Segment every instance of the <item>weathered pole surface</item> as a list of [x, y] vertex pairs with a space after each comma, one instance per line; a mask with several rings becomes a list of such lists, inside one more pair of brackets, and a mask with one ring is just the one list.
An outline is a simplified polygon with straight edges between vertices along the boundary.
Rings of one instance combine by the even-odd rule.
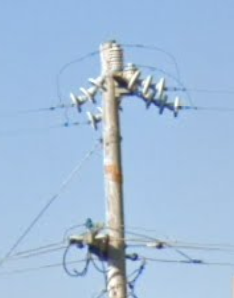
[[105, 77], [105, 81], [103, 93], [103, 137], [104, 159], [105, 190], [106, 192], [106, 223], [109, 230], [108, 263], [108, 285], [107, 290], [110, 298], [126, 298], [127, 296], [125, 252], [124, 213], [123, 194], [123, 180], [121, 158], [121, 138], [119, 112], [119, 104], [120, 96], [115, 81], [114, 76], [123, 70], [123, 52], [120, 46], [114, 42], [110, 42], [101, 45], [101, 51], [102, 73]]

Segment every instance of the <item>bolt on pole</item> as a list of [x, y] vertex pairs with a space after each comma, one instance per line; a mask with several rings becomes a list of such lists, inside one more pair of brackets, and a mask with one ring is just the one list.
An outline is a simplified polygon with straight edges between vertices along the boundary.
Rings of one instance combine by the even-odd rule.
[[127, 294], [125, 250], [124, 215], [123, 192], [122, 164], [121, 163], [121, 139], [119, 113], [119, 105], [120, 97], [114, 78], [117, 73], [123, 71], [123, 52], [120, 46], [114, 42], [109, 42], [100, 46], [102, 69], [102, 73], [105, 77], [105, 82], [103, 94], [103, 137], [104, 159], [105, 190], [106, 194], [106, 220], [109, 231], [108, 262], [108, 285], [107, 290], [110, 298], [126, 298]]

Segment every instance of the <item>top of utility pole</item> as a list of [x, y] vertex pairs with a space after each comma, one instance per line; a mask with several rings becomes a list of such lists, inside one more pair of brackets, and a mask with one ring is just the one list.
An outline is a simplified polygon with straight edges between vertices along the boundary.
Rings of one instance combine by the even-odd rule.
[[111, 41], [106, 43], [105, 43], [100, 46], [101, 55], [102, 73], [104, 75], [108, 73], [113, 72], [123, 71], [124, 64], [123, 61], [123, 51], [120, 45], [115, 42], [117, 41]]

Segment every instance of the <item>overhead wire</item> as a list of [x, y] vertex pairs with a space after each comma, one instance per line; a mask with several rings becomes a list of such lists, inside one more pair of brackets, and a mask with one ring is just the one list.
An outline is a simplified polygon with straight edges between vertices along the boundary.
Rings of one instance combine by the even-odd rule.
[[16, 257], [28, 254], [37, 252], [43, 250], [49, 249], [60, 246], [65, 242], [62, 241], [58, 242], [52, 243], [45, 245], [34, 248], [29, 249], [22, 251], [20, 251], [11, 256], [12, 257]]
[[60, 69], [57, 75], [56, 80], [57, 94], [59, 101], [60, 104], [62, 104], [63, 99], [62, 99], [61, 84], [61, 77], [64, 72], [72, 65], [85, 61], [87, 59], [97, 55], [98, 53], [99, 55], [99, 51], [93, 51], [83, 56], [81, 56], [70, 61], [64, 64]]
[[32, 253], [25, 254], [17, 256], [18, 255], [14, 255], [10, 257], [7, 261], [19, 261], [25, 259], [27, 259], [40, 256], [42, 255], [46, 255], [51, 253], [55, 253], [59, 251], [63, 250], [68, 246], [64, 244], [60, 246], [55, 248], [52, 248]]
[[86, 225], [84, 224], [76, 224], [78, 225], [74, 225], [66, 229], [63, 235], [63, 241], [65, 241], [67, 237], [69, 232], [73, 230], [78, 228], [83, 227]]
[[58, 198], [64, 191], [77, 173], [81, 170], [83, 166], [91, 157], [100, 146], [100, 141], [99, 141], [97, 142], [96, 142], [92, 149], [87, 152], [81, 161], [78, 162], [78, 163], [65, 179], [63, 181], [60, 186], [58, 190], [46, 203], [36, 216], [30, 223], [20, 236], [19, 236], [15, 242], [5, 255], [0, 261], [0, 268], [22, 242], [31, 231], [36, 224], [42, 217], [46, 212]]
[[[126, 234], [128, 234], [144, 238], [144, 239], [148, 239], [148, 240], [157, 242], [157, 244], [155, 248], [159, 249], [170, 248], [180, 255], [184, 257], [187, 260], [192, 261], [193, 259], [193, 258], [189, 256], [189, 255], [178, 248], [164, 241], [159, 240], [161, 239], [156, 239], [150, 236], [139, 233], [133, 232], [129, 232], [131, 231], [126, 230]], [[127, 241], [127, 237], [126, 239], [121, 239]]]
[[[176, 239], [171, 241], [169, 236], [165, 236], [163, 237], [167, 239], [166, 241], [172, 244], [179, 245], [183, 245], [187, 246], [190, 245], [193, 247], [198, 247], [196, 246], [203, 247], [219, 248], [230, 249], [234, 249], [234, 243], [225, 243], [217, 242], [213, 243], [209, 242], [208, 243], [200, 242], [196, 242], [180, 241]], [[151, 228], [144, 227], [140, 226], [131, 226], [127, 225], [129, 226], [125, 226], [126, 231], [129, 232], [132, 230], [134, 230], [149, 233], [154, 233], [158, 234], [159, 232], [158, 230]], [[149, 236], [148, 234], [136, 233], [136, 235], [140, 235], [148, 239], [150, 236], [150, 239], [154, 239], [156, 242], [158, 239], [158, 238], [151, 235]], [[141, 240], [145, 242], [145, 241], [149, 242], [146, 240]]]
[[[62, 241], [51, 243], [28, 249], [21, 251], [18, 252], [12, 255], [8, 258], [7, 262], [11, 262], [20, 261], [26, 259], [33, 258], [38, 256], [45, 255], [52, 253], [55, 253], [59, 251], [64, 250], [67, 246], [65, 236]], [[85, 224], [82, 224], [74, 226], [71, 228], [77, 227], [75, 228], [85, 226]], [[69, 230], [71, 229], [66, 229]]]
[[[133, 247], [152, 248], [160, 248], [160, 245], [164, 246], [164, 248], [169, 248], [169, 247], [177, 249], [190, 250], [208, 251], [219, 252], [234, 253], [234, 248], [220, 246], [214, 247], [208, 247], [204, 245], [205, 246], [198, 246], [191, 244], [181, 244], [179, 243], [162, 240], [161, 241], [155, 240], [155, 242], [151, 242], [145, 241], [141, 239], [136, 239], [126, 238], [126, 242], [131, 242], [126, 246], [129, 247]], [[133, 242], [134, 244], [131, 243]]]
[[61, 110], [67, 108], [72, 108], [76, 106], [73, 104], [59, 104], [54, 106], [39, 108], [31, 109], [27, 109], [15, 111], [11, 113], [5, 114], [0, 114], [0, 118], [10, 118], [14, 117], [27, 115], [39, 113], [39, 114], [47, 112], [53, 112], [59, 110]]
[[234, 94], [234, 90], [222, 89], [213, 89], [199, 88], [187, 87], [188, 88], [185, 88], [191, 92], [206, 93], [216, 94], [220, 94], [233, 95]]
[[4, 138], [20, 136], [25, 135], [29, 135], [37, 133], [43, 133], [48, 132], [48, 131], [57, 129], [75, 127], [80, 126], [84, 126], [89, 125], [89, 122], [87, 121], [81, 122], [75, 121], [77, 122], [65, 122], [61, 124], [53, 125], [47, 127], [35, 128], [25, 128], [13, 130], [0, 131], [0, 137]]
[[[149, 262], [173, 264], [180, 264], [197, 266], [201, 266], [228, 267], [232, 268], [234, 267], [234, 263], [228, 262], [206, 262], [201, 260], [201, 261], [197, 260], [197, 262], [192, 262], [188, 260], [180, 260], [170, 259], [154, 258], [150, 257], [142, 256], [145, 260]], [[0, 276], [8, 276], [22, 274], [34, 272], [49, 269], [60, 267], [62, 268], [63, 264], [64, 263], [51, 263], [53, 264], [49, 264], [41, 266], [13, 270], [5, 271], [0, 272]], [[67, 264], [68, 265], [83, 263], [86, 263], [87, 259], [84, 259], [80, 260], [68, 261]]]
[[[184, 242], [176, 240], [172, 241], [173, 240], [166, 240], [140, 233], [135, 232], [131, 232], [128, 227], [126, 230], [126, 235], [132, 235], [138, 237], [136, 238], [126, 237], [120, 240], [124, 240], [127, 248], [140, 247], [144, 248], [159, 249], [166, 249], [170, 248], [182, 256], [189, 260], [194, 260], [188, 254], [183, 251], [191, 250], [210, 251], [217, 252], [230, 253], [234, 253], [234, 244], [230, 244], [216, 243], [213, 244], [209, 243], [204, 243]], [[135, 229], [154, 232], [156, 230], [135, 227]]]
[[212, 266], [229, 267], [234, 267], [234, 263], [228, 262], [209, 262], [201, 260], [190, 260], [192, 261], [187, 260], [183, 260], [167, 259], [154, 258], [150, 257], [145, 257], [144, 255], [145, 260], [154, 262], [163, 263], [170, 263], [179, 264], [196, 265], [201, 265]]
[[[128, 238], [128, 237], [124, 239], [126, 242], [128, 247], [159, 248], [159, 249], [164, 248], [172, 248], [178, 250], [178, 249], [189, 250], [211, 251], [234, 253], [234, 247], [230, 245], [219, 244], [215, 245], [208, 244], [204, 243], [205, 244], [186, 243], [178, 241], [162, 240], [155, 238], [147, 236], [142, 235], [147, 239], [137, 238]], [[151, 238], [150, 242], [149, 243], [149, 239]]]
[[180, 73], [179, 66], [175, 57], [173, 54], [159, 47], [150, 45], [138, 44], [123, 44], [124, 47], [131, 48], [144, 49], [156, 51], [161, 53], [165, 55], [170, 58], [170, 59], [174, 65], [176, 72], [176, 74], [179, 80], [180, 80]]
[[207, 106], [196, 106], [198, 107], [194, 107], [194, 110], [200, 111], [213, 112], [234, 112], [234, 108], [230, 107], [223, 107], [219, 106], [221, 107], [215, 106], [216, 107], [209, 106], [211, 107]]
[[[4, 276], [13, 275], [29, 273], [43, 270], [48, 269], [50, 269], [60, 267], [62, 268], [63, 264], [64, 263], [53, 263], [49, 264], [40, 266], [27, 268], [14, 270], [4, 271], [0, 272], [0, 276]], [[79, 260], [69, 261], [68, 264], [77, 264], [86, 262], [86, 259], [81, 259], [83, 260]]]
[[193, 110], [194, 111], [201, 111], [222, 112], [234, 112], [234, 108], [230, 107], [218, 106], [196, 106], [193, 101], [190, 93], [193, 92], [198, 92], [202, 93], [202, 92], [206, 93], [221, 94], [227, 94], [231, 95], [234, 94], [234, 90], [213, 90], [209, 89], [189, 88], [185, 87], [185, 85], [177, 78], [169, 72], [157, 67], [149, 65], [145, 65], [137, 64], [138, 67], [145, 68], [153, 71], [157, 71], [165, 75], [175, 81], [179, 86], [179, 88], [177, 87], [168, 87], [168, 91], [178, 91], [185, 92], [187, 96], [189, 103], [191, 106], [184, 107], [184, 108]]
[[91, 255], [88, 250], [85, 260], [85, 266], [79, 271], [76, 269], [70, 270], [67, 265], [71, 263], [67, 261], [67, 257], [71, 248], [74, 245], [68, 245], [65, 250], [63, 256], [63, 268], [66, 273], [71, 277], [81, 277], [87, 274], [88, 268], [91, 261]]

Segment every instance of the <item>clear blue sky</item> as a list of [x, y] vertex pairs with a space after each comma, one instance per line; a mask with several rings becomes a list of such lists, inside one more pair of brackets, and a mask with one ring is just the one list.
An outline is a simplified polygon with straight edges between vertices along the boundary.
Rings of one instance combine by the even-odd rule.
[[[56, 193], [64, 178], [91, 147], [102, 131], [94, 132], [90, 127], [50, 128], [67, 120], [63, 111], [46, 112], [19, 115], [19, 111], [53, 106], [59, 103], [56, 87], [56, 77], [61, 67], [67, 62], [98, 49], [99, 44], [115, 38], [119, 43], [151, 45], [165, 49], [176, 57], [183, 83], [188, 88], [205, 88], [211, 90], [233, 90], [234, 65], [233, 60], [234, 44], [232, 31], [234, 27], [234, 3], [230, 0], [155, 1], [151, 0], [139, 1], [81, 1], [69, 0], [13, 1], [1, 2], [0, 18], [1, 38], [0, 61], [0, 142], [1, 146], [0, 167], [1, 185], [0, 190], [0, 256], [3, 257], [51, 196]], [[161, 118], [155, 108], [146, 111], [142, 102], [135, 98], [126, 98], [123, 105], [122, 121], [126, 228], [136, 226], [155, 230], [152, 237], [196, 243], [234, 244], [233, 224], [234, 194], [234, 141], [233, 137], [234, 121], [233, 112], [201, 111], [183, 111], [177, 120], [168, 112]], [[105, 221], [105, 208], [102, 171], [102, 156], [100, 152], [95, 154], [69, 186], [38, 223], [17, 249], [19, 251], [61, 241], [65, 230], [71, 226], [84, 222], [88, 216], [95, 221]], [[61, 267], [16, 275], [3, 275], [4, 272], [62, 262], [63, 250], [57, 253], [14, 262], [7, 262], [0, 269], [0, 297], [15, 298], [80, 296], [90, 298], [104, 288], [104, 282], [99, 273], [91, 269], [85, 278], [73, 279], [67, 276]], [[137, 297], [201, 297], [231, 297], [231, 289], [234, 267], [204, 266], [149, 262], [145, 271], [137, 283]], [[69, 104], [69, 92], [78, 92], [80, 86], [87, 86], [87, 78], [99, 76], [99, 57], [96, 56], [70, 67], [61, 78], [63, 102]], [[155, 66], [175, 74], [175, 69], [169, 58], [161, 53], [153, 51], [127, 48], [126, 61]], [[198, 106], [234, 108], [233, 95], [224, 92], [218, 93], [191, 92], [193, 103]], [[234, 263], [234, 253], [185, 250], [191, 257], [208, 262]], [[184, 259], [172, 249], [165, 252], [142, 249], [140, 253], [145, 256], [179, 260]], [[71, 121], [83, 120], [85, 116], [72, 111], [68, 115]], [[77, 257], [82, 258], [84, 253], [77, 251]], [[159, 78], [160, 74], [156, 72], [154, 77]]]

